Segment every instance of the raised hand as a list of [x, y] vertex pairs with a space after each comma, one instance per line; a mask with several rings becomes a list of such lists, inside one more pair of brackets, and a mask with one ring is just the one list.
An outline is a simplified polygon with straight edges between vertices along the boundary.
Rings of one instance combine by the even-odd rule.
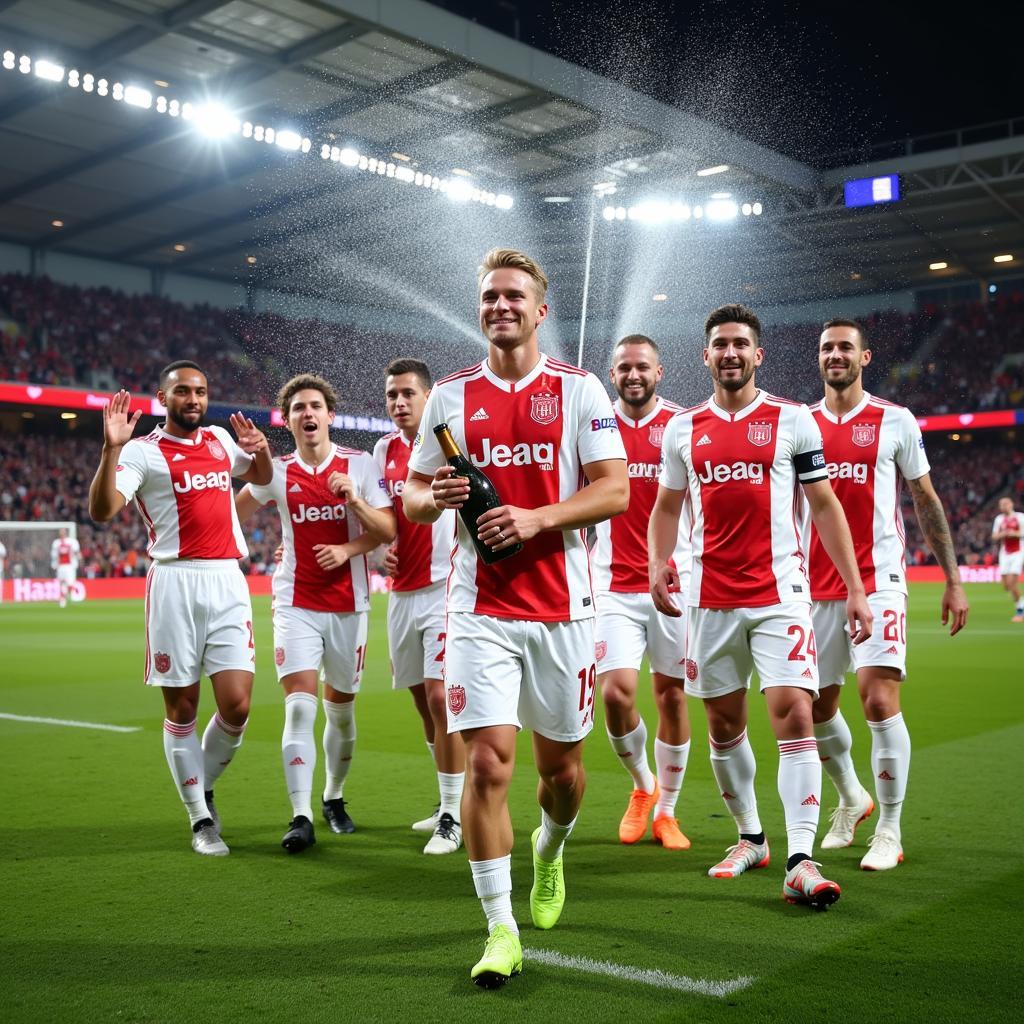
[[230, 424], [236, 435], [239, 448], [247, 454], [253, 455], [259, 451], [270, 448], [265, 436], [248, 416], [244, 416], [240, 411], [230, 415]]
[[135, 427], [142, 414], [141, 410], [137, 410], [129, 416], [131, 398], [127, 390], [121, 389], [103, 408], [103, 426], [104, 446], [112, 448], [122, 448], [132, 437]]

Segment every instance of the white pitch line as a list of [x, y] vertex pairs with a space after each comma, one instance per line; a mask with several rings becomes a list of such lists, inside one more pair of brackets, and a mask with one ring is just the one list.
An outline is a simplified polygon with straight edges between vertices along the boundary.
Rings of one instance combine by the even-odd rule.
[[524, 958], [549, 965], [590, 973], [606, 975], [629, 981], [706, 996], [723, 997], [748, 987], [756, 981], [755, 977], [743, 976], [730, 981], [714, 981], [672, 974], [656, 969], [644, 969], [544, 950], [534, 949], [523, 949]]
[[26, 716], [0, 712], [0, 719], [4, 719], [23, 722], [92, 729], [124, 733], [130, 733], [141, 731], [141, 727], [128, 727], [109, 724], [85, 722], [73, 720], [64, 720], [46, 717]]

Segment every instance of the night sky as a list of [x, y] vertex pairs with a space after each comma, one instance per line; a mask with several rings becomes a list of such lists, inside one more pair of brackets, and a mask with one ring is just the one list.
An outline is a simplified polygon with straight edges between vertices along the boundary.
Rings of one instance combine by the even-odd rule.
[[485, 5], [469, 0], [432, 0], [435, 4], [501, 32], [559, 56], [616, 79], [818, 167], [848, 163], [867, 157], [869, 144], [1024, 116], [1024, 91], [1020, 84], [1020, 20], [998, 5], [963, 6], [955, 18], [942, 16], [942, 4], [861, 2], [722, 0], [689, 3], [646, 0], [638, 3], [585, 0], [499, 0]]

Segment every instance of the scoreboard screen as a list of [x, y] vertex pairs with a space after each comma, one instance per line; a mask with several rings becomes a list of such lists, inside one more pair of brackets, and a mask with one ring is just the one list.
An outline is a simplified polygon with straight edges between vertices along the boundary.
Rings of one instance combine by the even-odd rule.
[[900, 183], [898, 174], [891, 174], [878, 177], [858, 179], [844, 183], [845, 207], [860, 207], [881, 204], [900, 200]]

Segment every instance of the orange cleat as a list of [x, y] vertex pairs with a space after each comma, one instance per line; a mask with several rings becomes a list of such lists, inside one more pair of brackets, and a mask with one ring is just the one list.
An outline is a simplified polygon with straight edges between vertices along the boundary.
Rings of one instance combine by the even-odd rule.
[[620, 823], [619, 830], [619, 838], [622, 843], [631, 845], [639, 841], [645, 835], [650, 814], [660, 794], [659, 786], [655, 780], [655, 786], [652, 793], [648, 793], [641, 789], [633, 789], [627, 809]]
[[678, 821], [675, 817], [661, 816], [654, 819], [652, 831], [654, 841], [661, 844], [665, 850], [688, 850], [691, 845], [690, 841], [680, 830]]

